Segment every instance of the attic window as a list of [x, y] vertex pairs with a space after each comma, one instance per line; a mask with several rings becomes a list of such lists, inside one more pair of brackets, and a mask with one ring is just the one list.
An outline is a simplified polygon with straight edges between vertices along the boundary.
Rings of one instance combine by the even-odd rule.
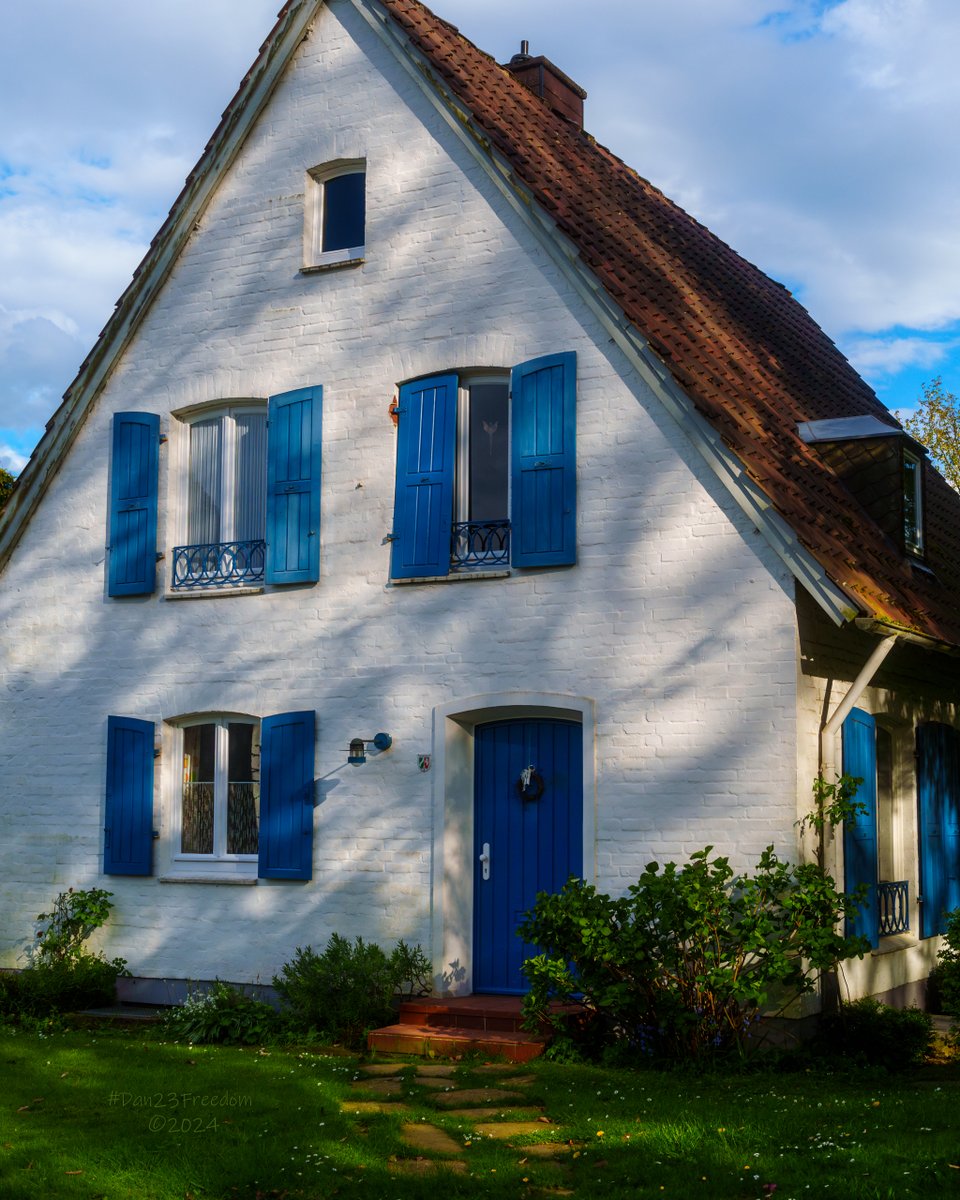
[[336, 161], [308, 170], [305, 195], [304, 248], [304, 270], [319, 269], [344, 265], [356, 265], [363, 261], [365, 237], [365, 159]]
[[903, 469], [902, 474], [903, 486], [904, 541], [907, 550], [920, 556], [924, 550], [923, 524], [922, 467], [922, 460], [918, 456], [905, 449], [903, 457]]

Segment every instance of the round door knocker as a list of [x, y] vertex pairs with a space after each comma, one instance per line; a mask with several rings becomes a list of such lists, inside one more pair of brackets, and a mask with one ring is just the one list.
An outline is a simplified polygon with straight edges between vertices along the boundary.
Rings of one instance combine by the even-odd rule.
[[531, 764], [522, 771], [516, 785], [517, 794], [525, 801], [538, 801], [544, 793], [545, 785], [543, 778]]

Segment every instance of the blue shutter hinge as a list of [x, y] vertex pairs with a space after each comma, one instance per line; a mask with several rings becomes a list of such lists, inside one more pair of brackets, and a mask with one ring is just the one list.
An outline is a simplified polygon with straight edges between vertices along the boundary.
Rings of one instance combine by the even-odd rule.
[[160, 445], [165, 445], [168, 441], [168, 436], [164, 433], [159, 434], [159, 441]]
[[164, 560], [165, 556], [165, 552], [156, 552], [155, 557], [155, 562], [160, 562]]
[[384, 537], [383, 542], [387, 543], [399, 540], [399, 535], [394, 532], [391, 532]]
[[152, 832], [152, 840], [160, 840], [160, 831], [155, 828]]

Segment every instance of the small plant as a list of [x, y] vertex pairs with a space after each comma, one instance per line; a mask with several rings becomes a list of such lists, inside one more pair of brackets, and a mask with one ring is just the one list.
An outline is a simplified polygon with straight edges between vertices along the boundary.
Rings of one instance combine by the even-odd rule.
[[31, 949], [29, 965], [15, 976], [5, 979], [0, 994], [0, 1003], [8, 1019], [33, 1019], [108, 1003], [114, 1001], [117, 977], [125, 973], [126, 963], [122, 958], [107, 959], [100, 953], [93, 954], [84, 947], [87, 939], [107, 922], [112, 906], [109, 893], [101, 889], [70, 889], [57, 895], [51, 912], [38, 914], [40, 925]]
[[863, 778], [843, 774], [830, 784], [820, 772], [815, 778], [812, 787], [815, 807], [796, 823], [802, 835], [808, 826], [815, 831], [817, 838], [817, 855], [820, 868], [824, 863], [824, 831], [827, 826], [833, 829], [867, 812], [867, 806], [854, 798], [863, 782]]
[[939, 1005], [943, 1012], [953, 1018], [953, 1033], [956, 1035], [960, 1018], [960, 909], [955, 909], [946, 914], [946, 924], [943, 943], [938, 955], [935, 973], [935, 980], [939, 998]]
[[295, 956], [273, 980], [274, 986], [291, 1008], [286, 1017], [291, 1027], [305, 1032], [312, 1031], [349, 1045], [359, 1045], [369, 1029], [388, 1023], [393, 1017], [395, 996], [424, 994], [429, 989], [430, 965], [419, 945], [411, 948], [401, 940], [389, 956], [375, 943], [364, 942], [359, 936], [354, 942], [334, 933], [323, 952], [318, 955], [311, 947], [297, 948]]
[[112, 893], [99, 888], [75, 890], [70, 888], [57, 896], [51, 912], [38, 914], [37, 920], [47, 924], [37, 931], [33, 953], [33, 963], [45, 966], [74, 962], [88, 955], [83, 945], [94, 932], [105, 924], [113, 906], [111, 900]]
[[932, 1017], [915, 1007], [900, 1009], [891, 1008], [871, 998], [866, 998], [854, 1002], [842, 1004], [838, 1013], [824, 1018], [814, 1048], [821, 1054], [891, 1071], [900, 1071], [921, 1063], [929, 1052], [933, 1041]]
[[[819, 974], [842, 959], [866, 951], [866, 939], [839, 935], [837, 922], [855, 910], [857, 899], [837, 893], [833, 880], [812, 863], [793, 867], [779, 860], [770, 846], [762, 853], [754, 874], [735, 876], [725, 857], [710, 858], [709, 847], [695, 854], [686, 866], [650, 864], [624, 897], [613, 899], [580, 880], [570, 880], [558, 896], [541, 893], [518, 931], [525, 940], [540, 945], [544, 952], [523, 964], [532, 988], [524, 1002], [525, 1025], [530, 1029], [551, 1020], [565, 1036], [577, 1038], [589, 1054], [601, 1056], [615, 1046], [619, 1055], [700, 1062], [732, 1053], [744, 1054], [761, 1040], [756, 1021], [770, 1007], [781, 1010], [814, 985]], [[564, 1006], [562, 1017], [550, 1017], [554, 1000]]]
[[253, 998], [224, 982], [216, 981], [208, 991], [191, 993], [186, 1000], [169, 1011], [164, 1018], [164, 1028], [175, 1039], [197, 1044], [235, 1044], [258, 1045], [271, 1040], [277, 1033], [280, 1023], [279, 1013], [269, 1005]]

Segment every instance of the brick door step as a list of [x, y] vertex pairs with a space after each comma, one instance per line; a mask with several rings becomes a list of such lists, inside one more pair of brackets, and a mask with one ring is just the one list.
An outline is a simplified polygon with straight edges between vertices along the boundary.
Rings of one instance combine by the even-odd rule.
[[379, 1052], [425, 1056], [459, 1057], [470, 1052], [501, 1057], [515, 1063], [525, 1063], [542, 1054], [547, 1038], [521, 1031], [501, 1031], [459, 1026], [421, 1025], [404, 1022], [373, 1031], [368, 1036], [368, 1048]]

